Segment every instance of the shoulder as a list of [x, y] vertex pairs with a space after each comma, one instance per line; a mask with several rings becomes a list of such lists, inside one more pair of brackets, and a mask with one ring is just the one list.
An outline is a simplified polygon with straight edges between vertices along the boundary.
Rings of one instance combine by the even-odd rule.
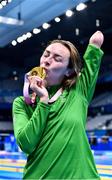
[[22, 104], [24, 105], [25, 104], [24, 99], [24, 97], [22, 96], [18, 96], [20, 97], [16, 97], [13, 102], [13, 106], [23, 105]]

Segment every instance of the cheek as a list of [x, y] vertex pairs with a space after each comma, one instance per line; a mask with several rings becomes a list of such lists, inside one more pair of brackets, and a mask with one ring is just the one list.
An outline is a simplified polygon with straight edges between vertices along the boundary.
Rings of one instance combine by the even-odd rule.
[[65, 63], [61, 64], [56, 64], [58, 65], [54, 67], [54, 71], [55, 70], [61, 73], [65, 72], [67, 69], [67, 64], [63, 64]]
[[64, 76], [66, 72], [66, 67], [58, 66], [54, 68], [51, 70], [51, 73], [55, 75], [57, 77]]
[[44, 58], [42, 56], [40, 59], [40, 65], [43, 64], [44, 60]]

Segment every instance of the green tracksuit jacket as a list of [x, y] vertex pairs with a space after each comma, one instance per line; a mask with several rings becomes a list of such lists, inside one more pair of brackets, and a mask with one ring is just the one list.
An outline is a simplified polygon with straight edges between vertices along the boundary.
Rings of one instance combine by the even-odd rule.
[[[96, 169], [93, 157], [88, 140], [86, 134], [85, 127], [87, 116], [88, 106], [90, 102], [93, 95], [98, 74], [100, 64], [103, 53], [100, 49], [93, 46], [94, 45], [89, 45], [84, 56], [84, 66], [78, 79], [76, 85], [73, 85], [70, 90], [64, 90], [61, 96], [54, 103], [50, 104], [45, 104], [41, 102], [37, 99], [37, 104], [33, 107], [30, 105], [25, 104], [23, 96], [15, 98], [13, 105], [13, 113], [14, 131], [17, 142], [20, 147], [27, 155], [27, 162], [24, 171], [23, 179], [59, 179], [92, 180], [96, 180], [100, 179]], [[48, 91], [51, 96], [55, 93], [58, 87], [54, 86], [56, 87], [51, 87]]]

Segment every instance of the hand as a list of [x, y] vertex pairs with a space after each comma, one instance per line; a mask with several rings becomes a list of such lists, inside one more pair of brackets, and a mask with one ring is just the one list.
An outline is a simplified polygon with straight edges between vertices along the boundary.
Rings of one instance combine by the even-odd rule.
[[48, 103], [49, 98], [47, 89], [45, 87], [45, 81], [39, 77], [37, 76], [29, 76], [28, 79], [30, 83], [30, 87], [33, 91], [34, 92], [35, 92], [40, 99], [40, 101], [47, 103]]
[[96, 31], [91, 37], [89, 41], [89, 44], [92, 44], [99, 48], [101, 47], [104, 41], [104, 36], [102, 32], [100, 31]]

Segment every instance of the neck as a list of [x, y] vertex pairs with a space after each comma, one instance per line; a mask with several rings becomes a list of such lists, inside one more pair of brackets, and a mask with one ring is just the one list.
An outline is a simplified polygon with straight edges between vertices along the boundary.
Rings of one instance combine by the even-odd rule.
[[61, 87], [61, 85], [55, 85], [47, 87], [47, 89], [49, 93], [49, 97], [51, 98]]

